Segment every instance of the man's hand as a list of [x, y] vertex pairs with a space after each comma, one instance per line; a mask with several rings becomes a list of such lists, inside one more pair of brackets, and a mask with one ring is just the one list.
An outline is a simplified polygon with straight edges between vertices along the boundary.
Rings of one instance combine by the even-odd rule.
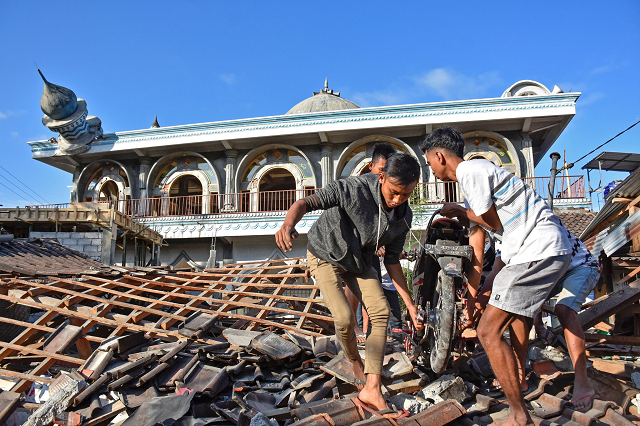
[[463, 311], [463, 316], [459, 322], [458, 327], [460, 331], [464, 330], [468, 328], [473, 328], [477, 320], [475, 313], [475, 307], [476, 307], [474, 302], [470, 303], [467, 303]]
[[456, 218], [460, 220], [467, 220], [467, 212], [465, 208], [455, 203], [445, 203], [442, 208], [440, 214], [445, 217], [452, 218]]
[[277, 245], [283, 252], [292, 251], [293, 240], [298, 237], [298, 233], [293, 226], [283, 224], [281, 228], [276, 232], [275, 237]]
[[416, 304], [412, 304], [407, 307], [408, 312], [410, 315], [414, 326], [416, 330], [421, 330], [424, 328], [424, 324], [419, 322], [418, 321], [418, 310]]
[[377, 256], [380, 257], [384, 257], [386, 252], [385, 246], [381, 246], [383, 247], [379, 247], [378, 251], [376, 253]]
[[309, 282], [309, 281], [311, 278], [311, 273], [310, 269], [305, 269], [304, 276], [305, 282]]

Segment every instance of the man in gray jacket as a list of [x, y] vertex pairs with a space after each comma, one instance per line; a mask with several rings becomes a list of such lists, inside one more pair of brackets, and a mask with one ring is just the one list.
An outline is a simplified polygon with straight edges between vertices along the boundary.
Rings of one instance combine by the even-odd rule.
[[[355, 376], [364, 386], [355, 401], [366, 409], [396, 418], [402, 414], [389, 411], [381, 390], [382, 363], [386, 346], [387, 327], [390, 311], [376, 272], [372, 266], [374, 255], [379, 247], [386, 246], [385, 263], [388, 273], [407, 307], [416, 328], [423, 328], [417, 321], [417, 308], [411, 299], [399, 260], [412, 219], [412, 213], [407, 201], [419, 179], [420, 168], [416, 159], [409, 154], [397, 153], [389, 157], [383, 171], [378, 175], [369, 175], [347, 178], [333, 182], [315, 194], [295, 202], [289, 210], [282, 226], [275, 236], [277, 244], [284, 252], [291, 250], [294, 238], [298, 235], [294, 228], [305, 213], [319, 209], [325, 210], [308, 233], [307, 267], [314, 277], [333, 316], [337, 335], [347, 359], [352, 363]], [[371, 332], [366, 341], [366, 365], [358, 353], [355, 331], [355, 315], [348, 302], [342, 287], [343, 280], [369, 313], [371, 324]]]

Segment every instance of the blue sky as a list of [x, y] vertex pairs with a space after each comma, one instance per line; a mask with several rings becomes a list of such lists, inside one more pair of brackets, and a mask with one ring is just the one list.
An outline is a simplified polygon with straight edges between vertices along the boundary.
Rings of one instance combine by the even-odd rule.
[[[99, 2], [21, 2], [0, 0], [0, 204], [7, 206], [68, 202], [71, 175], [32, 159], [28, 142], [56, 136], [41, 124], [39, 102], [43, 85], [35, 69], [35, 61], [50, 82], [68, 87], [87, 102], [90, 115], [100, 116], [105, 132], [149, 128], [156, 113], [162, 126], [281, 114], [322, 87], [326, 75], [332, 88], [362, 106], [428, 102], [498, 96], [517, 80], [532, 79], [552, 88], [555, 83], [565, 91], [583, 92], [577, 104], [577, 114], [554, 146], [570, 163], [640, 119], [640, 1], [445, 2], [333, 2], [210, 2], [121, 1]], [[603, 148], [610, 151], [640, 152], [640, 125]], [[549, 176], [550, 160], [542, 161], [536, 170], [537, 176]], [[626, 177], [626, 173], [606, 173], [604, 181]], [[584, 174], [580, 168], [593, 154], [574, 167], [571, 174]], [[27, 185], [37, 196], [22, 187], [11, 175]], [[596, 185], [600, 177], [591, 172], [592, 185]]]

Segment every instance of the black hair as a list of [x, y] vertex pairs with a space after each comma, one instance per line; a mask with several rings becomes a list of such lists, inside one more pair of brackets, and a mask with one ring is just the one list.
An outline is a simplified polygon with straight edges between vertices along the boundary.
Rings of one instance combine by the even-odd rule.
[[442, 148], [447, 150], [459, 157], [463, 159], [464, 147], [465, 143], [460, 132], [454, 128], [449, 126], [443, 126], [434, 130], [420, 143], [419, 148], [422, 152], [428, 152], [435, 148]]
[[387, 142], [381, 142], [374, 145], [374, 147], [371, 161], [376, 164], [382, 157], [387, 161], [389, 157], [396, 152], [392, 145]]
[[401, 152], [396, 152], [388, 157], [386, 164], [383, 170], [383, 172], [386, 176], [395, 180], [399, 185], [404, 186], [411, 184], [418, 181], [420, 176], [420, 166], [417, 160], [409, 154]]

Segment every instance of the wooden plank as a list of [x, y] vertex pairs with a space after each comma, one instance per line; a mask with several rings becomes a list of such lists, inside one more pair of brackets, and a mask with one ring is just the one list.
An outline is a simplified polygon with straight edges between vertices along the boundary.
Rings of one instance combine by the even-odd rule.
[[[296, 325], [297, 328], [302, 328], [306, 320], [306, 316], [302, 315], [299, 319]], [[314, 288], [311, 292], [310, 297], [310, 299], [315, 299], [317, 298], [319, 294], [319, 290], [318, 288]], [[307, 302], [307, 303], [302, 311], [305, 314], [309, 312], [312, 307], [313, 303], [311, 302]]]
[[624, 284], [625, 283], [631, 280], [636, 275], [639, 273], [640, 273], [640, 266], [636, 268], [631, 272], [629, 273], [619, 281], [618, 280], [618, 285]]
[[640, 337], [636, 336], [615, 336], [598, 334], [590, 333], [585, 333], [585, 340], [589, 342], [595, 342], [613, 344], [617, 345], [640, 346]]
[[[271, 294], [272, 298], [265, 298], [266, 302], [263, 309], [261, 309], [256, 316], [257, 319], [261, 319], [265, 317], [270, 312], [272, 307], [281, 299], [276, 299], [275, 297], [281, 296], [285, 290], [284, 286], [280, 288], [276, 288], [272, 295]], [[259, 323], [252, 321], [246, 329], [246, 330], [253, 331], [258, 327]], [[289, 279], [286, 276], [284, 273], [285, 277], [282, 279], [281, 284], [286, 284]], [[290, 268], [289, 271], [290, 271], [294, 268]]]
[[[178, 314], [184, 312], [185, 314], [191, 311], [200, 311], [212, 313], [217, 312], [209, 309], [200, 308], [191, 304], [184, 304], [165, 301], [161, 303], [162, 307], [173, 307], [179, 309], [176, 313], [172, 314], [156, 309], [134, 305], [116, 300], [111, 300], [112, 303], [118, 306], [134, 309], [172, 319], [178, 321], [184, 321], [186, 316]], [[81, 282], [69, 281], [59, 278], [58, 277], [57, 282], [68, 282], [75, 283], [79, 286], [121, 296], [124, 294], [112, 289], [105, 285], [99, 286], [90, 283], [86, 281]], [[60, 292], [74, 296], [86, 297], [88, 299], [102, 302], [105, 300], [100, 297], [77, 292], [67, 289], [53, 287], [49, 284], [41, 284], [31, 283], [32, 285], [40, 287], [48, 286], [50, 289], [54, 288]], [[154, 299], [134, 294], [127, 294], [128, 298], [135, 299], [152, 304], [159, 304], [159, 299]], [[180, 297], [188, 299], [199, 300], [198, 306], [203, 302], [212, 302], [211, 298], [204, 297], [199, 295], [189, 295], [185, 294]], [[298, 314], [298, 311], [293, 311], [283, 308], [271, 307], [269, 311], [287, 314]], [[235, 307], [243, 307], [252, 308], [257, 305], [234, 300]], [[327, 320], [326, 316], [308, 313], [304, 316], [321, 320]], [[146, 289], [145, 292], [156, 292], [159, 294], [167, 295], [165, 291], [159, 291], [151, 289]], [[117, 285], [129, 288], [136, 289], [136, 287], [128, 284], [120, 283]], [[9, 286], [13, 282], [24, 284], [28, 282], [17, 279], [10, 281]], [[287, 286], [280, 284], [283, 289], [289, 288]], [[288, 277], [288, 275], [284, 274], [279, 277]], [[265, 294], [257, 293], [259, 297]], [[93, 277], [87, 279], [93, 281]], [[228, 300], [223, 303], [229, 303]]]
[[[260, 298], [268, 297], [301, 302], [320, 302], [320, 300], [310, 298], [306, 298], [291, 296], [275, 296], [263, 293], [257, 293], [234, 290], [226, 290], [222, 288], [218, 288], [215, 293], [219, 293], [232, 295], [241, 293], [245, 296]], [[177, 284], [164, 281], [156, 281], [134, 276], [125, 276], [123, 279], [144, 283], [156, 283], [161, 287], [174, 289], [175, 288], [192, 291], [202, 291], [205, 287], [201, 286]], [[265, 284], [255, 283], [250, 287], [263, 288], [275, 288], [296, 289], [307, 289], [318, 288], [314, 285], [309, 285]], [[236, 283], [220, 281], [211, 281], [212, 284], [219, 287], [222, 285], [241, 286], [246, 286], [246, 283]], [[161, 294], [166, 294], [166, 290], [152, 289], [147, 292]], [[121, 285], [128, 288], [139, 287], [139, 284], [127, 284], [121, 283]], [[91, 281], [99, 281], [110, 282], [106, 279], [97, 277], [91, 277]], [[193, 298], [197, 296], [185, 294], [184, 298]], [[176, 278], [163, 276], [162, 279], [171, 279]], [[187, 282], [196, 283], [193, 280], [183, 282]]]
[[[56, 308], [27, 299], [18, 299], [8, 296], [0, 295], [0, 300], [7, 300], [16, 303], [20, 303], [41, 309], [64, 314], [64, 315], [86, 319], [96, 319], [96, 315], [88, 315], [80, 311], [75, 311], [64, 308]], [[131, 330], [142, 331], [149, 333], [155, 333], [163, 335], [185, 338], [176, 331], [147, 327], [131, 324], [126, 327]], [[290, 330], [313, 336], [321, 336], [322, 334], [306, 330], [299, 330], [294, 327], [268, 320], [259, 320], [263, 325], [277, 328]], [[113, 327], [117, 327], [123, 323], [115, 320], [110, 320], [102, 317], [98, 322], [104, 325], [108, 325]], [[249, 316], [227, 312], [224, 312], [223, 315], [231, 318], [235, 318], [251, 320], [255, 320], [255, 318]], [[215, 341], [211, 341], [207, 339], [197, 339], [206, 343], [215, 343]], [[207, 310], [215, 315], [219, 311]], [[330, 318], [323, 317], [325, 321], [329, 321]]]
[[[51, 333], [55, 331], [55, 328], [39, 325], [37, 325], [34, 323], [25, 322], [6, 317], [0, 316], [0, 322], [5, 323], [21, 326], [27, 328], [33, 328], [47, 333]], [[99, 337], [91, 336], [84, 336], [85, 339], [92, 342], [101, 343], [104, 339]]]
[[640, 279], [616, 292], [608, 294], [598, 299], [588, 308], [578, 313], [578, 320], [584, 330], [589, 328], [602, 321], [612, 315], [626, 308], [640, 299]]
[[71, 357], [64, 355], [52, 353], [44, 351], [34, 348], [26, 346], [23, 346], [11, 343], [3, 342], [2, 344], [5, 349], [10, 349], [16, 352], [24, 352], [49, 358], [73, 364], [80, 365], [84, 364], [84, 360], [79, 358]]
[[29, 374], [17, 372], [10, 370], [4, 369], [0, 369], [0, 375], [7, 377], [24, 380], [29, 380], [27, 381], [34, 382], [51, 383], [55, 380], [53, 378], [36, 376]]

